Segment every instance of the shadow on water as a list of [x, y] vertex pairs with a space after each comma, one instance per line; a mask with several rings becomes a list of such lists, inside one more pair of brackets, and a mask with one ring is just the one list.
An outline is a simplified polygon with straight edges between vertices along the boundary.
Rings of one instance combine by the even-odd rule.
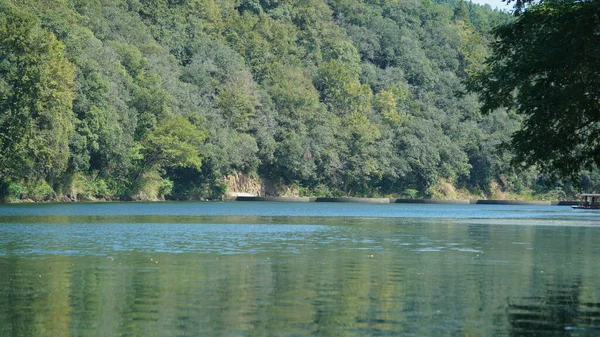
[[511, 336], [600, 336], [600, 303], [594, 302], [581, 301], [582, 293], [580, 280], [567, 284], [545, 284], [540, 296], [526, 297], [515, 300], [509, 300], [508, 315]]

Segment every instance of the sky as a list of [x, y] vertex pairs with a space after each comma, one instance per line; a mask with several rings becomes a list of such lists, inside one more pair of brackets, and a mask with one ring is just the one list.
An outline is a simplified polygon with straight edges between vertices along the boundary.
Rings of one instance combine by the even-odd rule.
[[510, 5], [508, 5], [500, 0], [470, 0], [474, 3], [483, 4], [488, 4], [493, 8], [495, 8], [507, 10], [512, 8], [512, 4]]

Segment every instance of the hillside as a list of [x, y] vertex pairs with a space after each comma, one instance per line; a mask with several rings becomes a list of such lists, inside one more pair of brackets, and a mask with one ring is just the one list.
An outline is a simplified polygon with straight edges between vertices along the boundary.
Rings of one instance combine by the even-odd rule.
[[[285, 186], [308, 196], [391, 196], [452, 198], [458, 192], [489, 198], [503, 193], [522, 195], [545, 193], [555, 197], [574, 192], [569, 185], [542, 186], [544, 178], [534, 171], [515, 173], [508, 165], [510, 153], [495, 150], [520, 124], [517, 116], [503, 110], [482, 117], [475, 95], [461, 95], [464, 78], [484, 64], [492, 27], [512, 19], [510, 15], [464, 1], [316, 0], [61, 0], [0, 0], [0, 193], [4, 200], [183, 199], [217, 198], [226, 193], [228, 176], [241, 175], [276, 186]], [[590, 185], [597, 180], [591, 173], [582, 179]]]

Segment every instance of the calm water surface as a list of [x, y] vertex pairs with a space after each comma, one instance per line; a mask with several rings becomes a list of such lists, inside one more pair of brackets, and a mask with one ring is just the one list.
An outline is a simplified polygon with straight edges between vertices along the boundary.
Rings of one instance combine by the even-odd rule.
[[189, 203], [135, 203], [0, 205], [0, 336], [487, 336], [600, 336], [600, 212], [573, 211], [569, 207], [546, 206], [355, 204], [325, 203]]

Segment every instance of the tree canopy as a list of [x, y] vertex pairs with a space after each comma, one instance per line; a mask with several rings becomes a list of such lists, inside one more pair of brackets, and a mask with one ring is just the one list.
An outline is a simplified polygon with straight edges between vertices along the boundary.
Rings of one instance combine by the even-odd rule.
[[515, 21], [500, 26], [494, 30], [495, 41], [485, 68], [474, 76], [469, 88], [480, 94], [483, 103], [482, 109], [488, 113], [500, 108], [506, 108], [522, 116], [522, 126], [513, 134], [510, 144], [515, 154], [513, 161], [518, 166], [537, 167], [549, 175], [556, 177], [577, 177], [581, 170], [591, 170], [600, 165], [600, 1], [584, 1], [564, 2], [544, 1], [524, 8], [522, 2], [517, 4], [519, 8]]
[[[464, 88], [464, 80], [486, 68], [483, 62], [494, 39], [491, 28], [514, 20], [508, 14], [462, 0], [414, 0], [402, 1], [358, 0], [251, 0], [116, 0], [88, 1], [0, 0], [0, 198], [6, 200], [24, 198], [38, 200], [112, 198], [161, 198], [184, 199], [217, 198], [226, 193], [228, 177], [243, 175], [272, 186], [318, 196], [392, 196], [445, 198], [458, 196], [499, 197], [513, 193], [571, 193], [573, 187], [567, 183], [546, 187], [539, 184], [547, 178], [534, 168], [519, 176], [506, 164], [513, 154], [496, 152], [495, 148], [519, 128], [522, 118], [511, 109], [480, 115], [480, 104], [475, 94], [455, 95]], [[590, 173], [583, 181], [592, 188], [600, 179]]]
[[6, 2], [0, 2], [0, 176], [7, 178], [23, 178], [31, 175], [52, 180], [65, 171], [69, 154], [68, 141], [73, 128], [71, 112], [74, 95], [74, 66], [64, 57], [64, 45], [57, 40], [53, 34], [42, 29], [39, 20], [34, 16]]

